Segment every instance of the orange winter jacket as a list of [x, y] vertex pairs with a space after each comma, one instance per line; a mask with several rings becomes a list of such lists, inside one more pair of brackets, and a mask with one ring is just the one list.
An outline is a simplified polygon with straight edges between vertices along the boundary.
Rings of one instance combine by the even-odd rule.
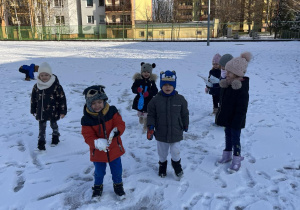
[[[82, 130], [82, 134], [84, 138], [86, 143], [90, 146], [90, 160], [93, 162], [110, 162], [121, 156], [126, 152], [123, 146], [122, 141], [120, 136], [124, 133], [125, 127], [125, 123], [122, 118], [115, 106], [110, 106], [106, 102], [106, 105], [103, 110], [99, 113], [90, 113], [87, 108], [85, 104], [84, 111], [84, 115], [81, 120]], [[108, 152], [100, 151], [96, 149], [94, 144], [94, 140], [101, 138], [105, 138], [105, 133], [106, 131], [106, 137], [110, 136], [110, 132], [116, 127], [120, 133], [117, 137], [113, 138], [112, 142], [109, 147]], [[104, 132], [103, 127], [107, 130]]]

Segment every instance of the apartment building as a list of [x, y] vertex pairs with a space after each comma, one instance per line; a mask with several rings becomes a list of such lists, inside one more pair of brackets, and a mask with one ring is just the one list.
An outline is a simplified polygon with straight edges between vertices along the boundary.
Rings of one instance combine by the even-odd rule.
[[[177, 11], [174, 18], [175, 22], [181, 23], [185, 22], [198, 21], [206, 21], [208, 17], [208, 0], [174, 0], [174, 6], [173, 11]], [[211, 19], [214, 19], [214, 9], [215, 1], [211, 1]]]
[[144, 24], [148, 21], [152, 21], [152, 0], [106, 0], [105, 9], [106, 20], [107, 30], [107, 36], [113, 38], [122, 38], [133, 37], [133, 33], [132, 26], [135, 26], [137, 24]]
[[80, 33], [84, 34], [89, 34], [99, 36], [105, 36], [102, 38], [105, 38], [106, 31], [106, 27], [105, 6], [105, 0], [78, 0], [81, 2], [80, 3], [77, 9], [79, 11], [80, 15], [79, 22], [77, 23], [80, 27], [82, 26]]

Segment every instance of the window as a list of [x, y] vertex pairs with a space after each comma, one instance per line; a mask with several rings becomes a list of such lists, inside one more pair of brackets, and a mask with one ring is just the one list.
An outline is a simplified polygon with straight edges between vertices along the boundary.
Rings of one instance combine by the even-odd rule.
[[99, 6], [104, 6], [104, 0], [99, 0]]
[[116, 16], [114, 15], [112, 15], [112, 22], [115, 23], [116, 23]]
[[120, 21], [122, 24], [124, 20], [125, 24], [127, 21], [127, 23], [131, 21], [130, 19], [130, 15], [120, 15]]
[[54, 23], [59, 24], [65, 24], [64, 16], [56, 16], [56, 22]]
[[198, 30], [196, 30], [196, 35], [202, 35], [202, 31]]
[[144, 37], [145, 36], [145, 32], [144, 31], [140, 31], [139, 33], [139, 37]]
[[159, 31], [159, 35], [162, 36], [166, 35], [165, 34], [165, 32], [163, 31]]
[[101, 24], [105, 23], [105, 16], [104, 15], [100, 15], [99, 18], [99, 24]]
[[54, 6], [57, 7], [63, 7], [63, 0], [54, 0]]
[[42, 16], [37, 16], [37, 24], [40, 24], [38, 25], [42, 24], [41, 17]]
[[87, 23], [92, 24], [94, 24], [94, 16], [87, 16]]
[[89, 6], [93, 7], [93, 0], [87, 0], [87, 6]]
[[149, 33], [148, 31], [148, 36], [151, 37], [153, 37], [153, 34], [151, 30]]

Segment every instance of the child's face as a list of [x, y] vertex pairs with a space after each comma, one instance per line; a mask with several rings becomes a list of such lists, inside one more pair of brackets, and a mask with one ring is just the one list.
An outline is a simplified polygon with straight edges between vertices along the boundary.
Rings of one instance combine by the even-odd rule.
[[167, 83], [168, 84], [163, 85], [162, 88], [162, 89], [165, 94], [169, 94], [173, 92], [174, 91], [174, 87], [171, 85]]
[[221, 69], [224, 70], [225, 70], [225, 66], [221, 66]]
[[214, 69], [218, 69], [219, 68], [219, 64], [218, 63], [214, 63], [212, 64]]
[[91, 103], [91, 107], [94, 111], [95, 112], [100, 112], [104, 107], [104, 100], [100, 99], [96, 100], [95, 100]]
[[236, 75], [229, 71], [225, 71], [227, 72], [226, 75], [226, 79], [230, 84], [236, 77], [237, 79], [237, 75]]
[[48, 82], [50, 80], [51, 76], [50, 74], [43, 72], [39, 74], [39, 79], [43, 82]]
[[142, 76], [147, 79], [150, 77], [150, 73], [146, 71], [144, 71], [143, 73], [142, 71]]

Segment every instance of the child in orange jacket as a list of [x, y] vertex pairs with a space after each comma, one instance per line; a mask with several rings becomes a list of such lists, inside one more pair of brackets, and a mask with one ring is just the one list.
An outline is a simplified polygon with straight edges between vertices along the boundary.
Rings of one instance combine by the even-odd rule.
[[121, 157], [125, 152], [122, 142], [121, 137], [125, 129], [125, 123], [115, 106], [110, 106], [107, 102], [108, 98], [104, 91], [105, 86], [96, 85], [95, 86], [91, 86], [85, 89], [83, 93], [85, 95], [86, 103], [84, 107], [84, 115], [81, 120], [82, 130], [82, 134], [86, 142], [90, 148], [90, 160], [94, 163], [95, 169], [94, 177], [93, 198], [98, 198], [102, 195], [103, 189], [103, 180], [106, 173], [106, 165], [109, 164], [112, 176], [114, 190], [117, 196], [121, 199], [125, 196], [122, 179], [122, 168]]

